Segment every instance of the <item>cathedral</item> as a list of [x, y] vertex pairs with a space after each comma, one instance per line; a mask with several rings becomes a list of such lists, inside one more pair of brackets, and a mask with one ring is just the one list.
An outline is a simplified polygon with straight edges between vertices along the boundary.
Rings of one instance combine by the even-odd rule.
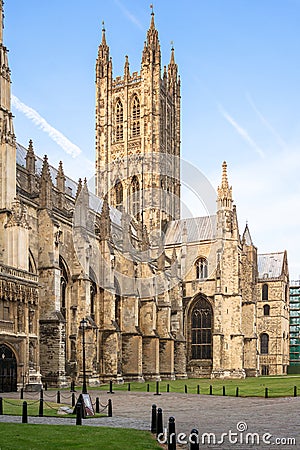
[[[220, 181], [215, 200], [215, 213], [203, 217], [181, 218], [180, 142], [181, 84], [173, 48], [168, 65], [162, 68], [159, 38], [153, 11], [141, 58], [141, 72], [130, 72], [129, 59], [125, 56], [124, 73], [115, 79], [104, 27], [96, 61], [96, 193], [90, 192], [86, 179], [74, 181], [65, 174], [62, 162], [55, 169], [46, 157], [36, 156], [32, 140], [25, 148], [15, 137], [11, 107], [11, 78], [6, 49], [3, 43], [3, 23], [0, 23], [0, 173], [0, 391], [13, 391], [23, 387], [29, 390], [39, 389], [43, 382], [56, 387], [67, 386], [70, 382], [81, 383], [83, 379], [83, 353], [85, 353], [85, 371], [88, 383], [94, 385], [111, 380], [115, 382], [173, 379], [192, 377], [241, 378], [249, 376], [286, 374], [289, 361], [289, 277], [286, 251], [259, 255], [247, 226], [241, 234], [225, 161], [220, 168]], [[1, 18], [3, 22], [3, 1], [1, 0]]]

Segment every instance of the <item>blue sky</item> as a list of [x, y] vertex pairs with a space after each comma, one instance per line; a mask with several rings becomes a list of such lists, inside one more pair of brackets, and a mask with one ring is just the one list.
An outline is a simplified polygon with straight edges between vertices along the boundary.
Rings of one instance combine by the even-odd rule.
[[[300, 175], [300, 38], [299, 34], [300, 0], [193, 0], [180, 1], [159, 0], [154, 3], [155, 19], [162, 50], [162, 65], [168, 64], [172, 40], [182, 82], [182, 156], [206, 175], [216, 189], [220, 180], [222, 160], [228, 161], [228, 171], [242, 231], [247, 219], [254, 243], [261, 253], [288, 250], [291, 278], [300, 278]], [[150, 2], [127, 0], [80, 0], [42, 2], [38, 0], [6, 0], [4, 40], [10, 51], [9, 61], [12, 72], [12, 92], [16, 98], [13, 109], [17, 139], [26, 146], [31, 137], [34, 142], [35, 151], [40, 155], [48, 154], [51, 163], [56, 166], [61, 158], [64, 162], [65, 172], [74, 179], [92, 175], [94, 158], [95, 64], [103, 19], [105, 23], [107, 40], [113, 60], [114, 76], [122, 75], [125, 55], [129, 56], [131, 72], [140, 70], [141, 52], [150, 20]], [[43, 122], [44, 132], [36, 123], [36, 116], [27, 108], [33, 108], [48, 125]]]

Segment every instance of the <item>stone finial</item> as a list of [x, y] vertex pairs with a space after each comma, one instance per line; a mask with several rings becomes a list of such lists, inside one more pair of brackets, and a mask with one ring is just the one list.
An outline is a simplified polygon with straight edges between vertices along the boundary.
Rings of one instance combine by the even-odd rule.
[[108, 198], [107, 194], [106, 194], [103, 200], [102, 211], [101, 209], [100, 217], [98, 222], [98, 226], [100, 231], [100, 239], [103, 240], [108, 240], [111, 236], [111, 225], [110, 212], [110, 208], [108, 202]]
[[52, 183], [47, 155], [44, 156], [44, 157], [41, 175], [40, 194], [40, 206], [43, 208], [52, 208]]
[[221, 186], [218, 187], [218, 196], [219, 208], [222, 207], [232, 209], [232, 187], [229, 186], [228, 180], [227, 169], [227, 164], [225, 160], [222, 165], [222, 179]]
[[129, 67], [129, 62], [127, 54], [125, 57], [124, 72], [124, 76], [125, 78], [129, 78], [130, 74]]
[[59, 164], [56, 179], [56, 184], [57, 188], [59, 191], [64, 193], [65, 191], [65, 182], [66, 178], [64, 174], [62, 161], [59, 162]]
[[82, 179], [80, 178], [79, 177], [78, 184], [76, 195], [76, 197], [75, 195], [76, 201], [79, 196], [82, 190]]
[[30, 138], [29, 143], [29, 144], [27, 152], [25, 159], [26, 159], [26, 168], [29, 173], [34, 174], [35, 174], [35, 162], [36, 160], [33, 147], [33, 142]]

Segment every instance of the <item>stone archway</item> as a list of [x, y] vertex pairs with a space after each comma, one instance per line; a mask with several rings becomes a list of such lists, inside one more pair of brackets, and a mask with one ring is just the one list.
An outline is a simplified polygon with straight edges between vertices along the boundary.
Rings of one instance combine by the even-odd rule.
[[8, 392], [17, 391], [17, 361], [14, 353], [11, 348], [4, 344], [0, 344], [0, 392]]

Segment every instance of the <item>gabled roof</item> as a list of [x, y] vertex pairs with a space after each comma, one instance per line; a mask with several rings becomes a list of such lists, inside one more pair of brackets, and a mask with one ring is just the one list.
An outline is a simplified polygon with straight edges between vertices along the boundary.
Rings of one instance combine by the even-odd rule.
[[166, 233], [165, 241], [166, 245], [179, 244], [185, 241], [189, 243], [208, 240], [214, 239], [216, 236], [216, 215], [200, 217], [176, 220], [169, 222]]
[[282, 275], [283, 271], [284, 258], [285, 252], [277, 252], [279, 253], [262, 254], [258, 255], [258, 273], [259, 279], [279, 278]]

